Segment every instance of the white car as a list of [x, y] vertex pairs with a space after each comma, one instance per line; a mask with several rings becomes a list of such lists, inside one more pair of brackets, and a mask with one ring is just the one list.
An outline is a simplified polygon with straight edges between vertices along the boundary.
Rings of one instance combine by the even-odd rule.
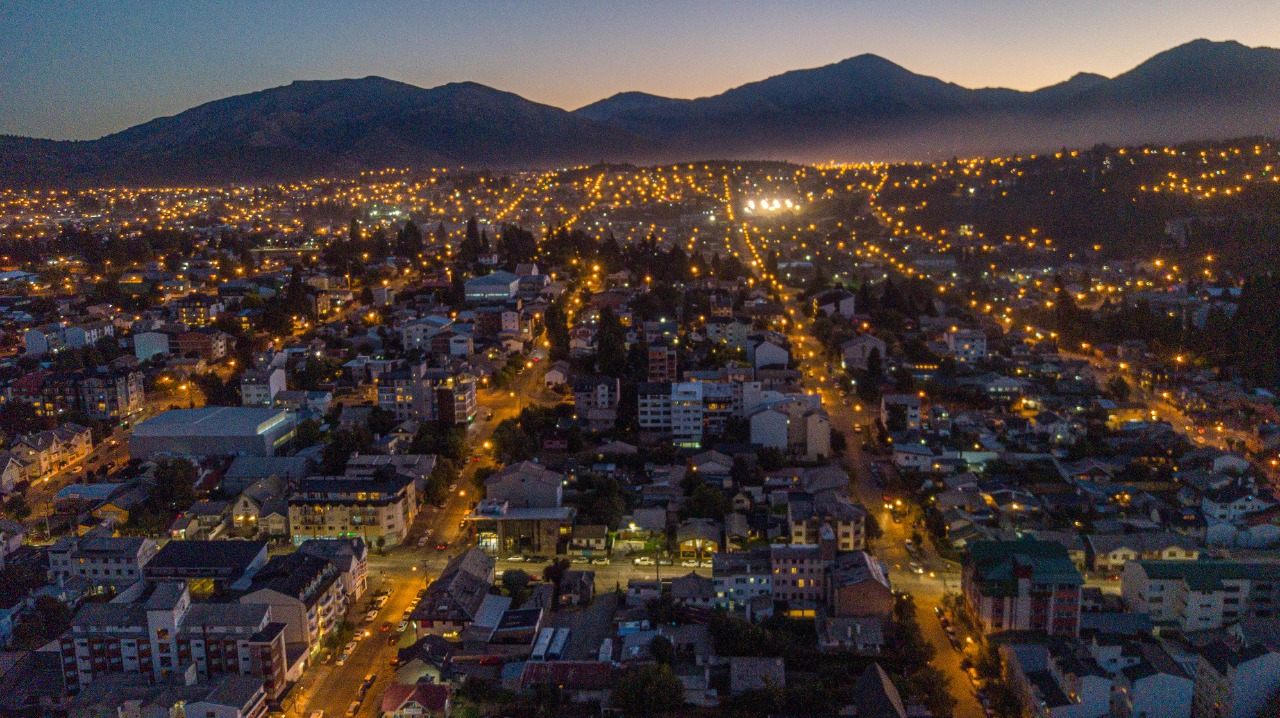
[[408, 620], [402, 620], [397, 626], [397, 632], [403, 633], [408, 627]]
[[590, 564], [595, 565], [610, 565], [610, 558], [600, 557], [602, 558], [594, 558], [590, 560]]
[[653, 566], [656, 562], [654, 558], [650, 557], [638, 557], [633, 560], [633, 564], [639, 566]]
[[680, 565], [683, 567], [695, 568], [699, 566], [699, 562], [695, 560], [683, 560]]
[[505, 559], [509, 562], [523, 562], [524, 560], [523, 555], [514, 555]]
[[713, 568], [713, 561], [702, 561], [699, 563], [699, 567], [704, 568]]

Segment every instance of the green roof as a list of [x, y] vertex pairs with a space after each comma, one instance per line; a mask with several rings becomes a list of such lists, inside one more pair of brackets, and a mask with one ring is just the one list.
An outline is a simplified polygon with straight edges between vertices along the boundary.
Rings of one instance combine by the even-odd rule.
[[1012, 596], [1017, 594], [1017, 581], [1014, 569], [1019, 566], [1030, 566], [1032, 583], [1041, 583], [1082, 585], [1084, 581], [1068, 554], [1066, 547], [1058, 543], [1025, 537], [1015, 541], [979, 541], [968, 544], [969, 562], [974, 568], [976, 580], [982, 584], [983, 593], [992, 596]]
[[1255, 580], [1270, 580], [1280, 577], [1280, 562], [1247, 562], [1219, 560], [1173, 561], [1155, 561], [1139, 561], [1139, 563], [1149, 580], [1184, 580], [1192, 590], [1203, 592], [1221, 590], [1224, 581]]

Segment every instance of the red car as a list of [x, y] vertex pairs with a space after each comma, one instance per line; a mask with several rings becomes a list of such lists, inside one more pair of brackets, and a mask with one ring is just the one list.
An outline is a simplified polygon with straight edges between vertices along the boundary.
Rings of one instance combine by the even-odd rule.
[[435, 544], [435, 550], [439, 551], [443, 551], [447, 549], [447, 543], [442, 542]]

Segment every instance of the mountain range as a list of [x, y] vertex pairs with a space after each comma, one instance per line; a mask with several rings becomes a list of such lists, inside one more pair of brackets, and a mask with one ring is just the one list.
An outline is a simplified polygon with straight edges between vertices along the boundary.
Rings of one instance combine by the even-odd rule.
[[971, 89], [916, 73], [869, 53], [823, 67], [789, 72], [699, 99], [675, 99], [637, 92], [621, 93], [571, 112], [465, 81], [427, 89], [378, 77], [325, 81], [307, 81], [218, 100], [90, 141], [58, 141], [0, 135], [0, 186], [31, 187], [280, 181], [389, 167], [466, 166], [502, 168], [552, 167], [601, 161], [663, 162], [719, 158], [812, 161], [897, 160], [1046, 150], [1069, 146], [1179, 141], [1280, 133], [1280, 49], [1198, 40], [1167, 50], [1115, 78], [1082, 73], [1058, 84], [1030, 92], [996, 88]]

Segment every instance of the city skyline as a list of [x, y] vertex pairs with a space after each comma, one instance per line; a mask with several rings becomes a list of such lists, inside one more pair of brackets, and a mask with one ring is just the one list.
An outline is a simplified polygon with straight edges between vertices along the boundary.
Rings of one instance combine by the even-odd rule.
[[669, 4], [582, 3], [565, 0], [531, 8], [491, 1], [462, 8], [386, 3], [372, 9], [287, 3], [259, 9], [238, 3], [198, 8], [126, 2], [104, 9], [80, 3], [34, 3], [0, 9], [0, 85], [7, 96], [0, 106], [0, 133], [59, 139], [90, 139], [219, 98], [301, 80], [378, 75], [424, 87], [473, 80], [569, 111], [619, 92], [637, 91], [682, 98], [705, 96], [787, 71], [824, 65], [864, 53], [878, 54], [910, 70], [968, 87], [1007, 87], [1026, 91], [1063, 81], [1080, 71], [1116, 76], [1157, 52], [1198, 37], [1275, 46], [1280, 36], [1269, 28], [1265, 3], [1241, 1], [1209, 8], [1188, 3], [1128, 3], [1122, 9], [1093, 2], [1051, 8], [1045, 3], [976, 2], [957, 8], [930, 2], [784, 5], [763, 0], [738, 4], [704, 3], [691, 8]]

